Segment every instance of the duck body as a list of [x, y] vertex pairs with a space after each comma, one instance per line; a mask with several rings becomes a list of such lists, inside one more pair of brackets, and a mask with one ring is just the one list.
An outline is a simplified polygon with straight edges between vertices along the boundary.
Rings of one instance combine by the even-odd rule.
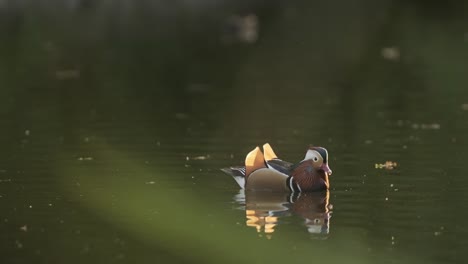
[[327, 150], [321, 147], [309, 147], [306, 153], [305, 159], [296, 164], [281, 160], [276, 155], [270, 145], [267, 143], [263, 145], [263, 153], [258, 146], [249, 153], [246, 157], [244, 166], [239, 166], [220, 169], [234, 178], [241, 188], [251, 191], [295, 192], [323, 191], [329, 188], [328, 176], [332, 173], [328, 165], [328, 154]]

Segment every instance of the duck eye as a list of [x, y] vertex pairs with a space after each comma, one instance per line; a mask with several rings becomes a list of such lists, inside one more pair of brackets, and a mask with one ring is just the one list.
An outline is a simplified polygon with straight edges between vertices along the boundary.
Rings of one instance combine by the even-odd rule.
[[313, 157], [313, 161], [316, 162], [318, 161], [318, 157]]

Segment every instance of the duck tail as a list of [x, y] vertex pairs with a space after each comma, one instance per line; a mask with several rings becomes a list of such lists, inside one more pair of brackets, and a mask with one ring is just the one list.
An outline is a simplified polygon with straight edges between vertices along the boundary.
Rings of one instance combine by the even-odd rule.
[[221, 171], [222, 171], [229, 175], [231, 175], [243, 190], [245, 187], [245, 180], [246, 170], [244, 166], [236, 166], [238, 167], [234, 167], [222, 168]]

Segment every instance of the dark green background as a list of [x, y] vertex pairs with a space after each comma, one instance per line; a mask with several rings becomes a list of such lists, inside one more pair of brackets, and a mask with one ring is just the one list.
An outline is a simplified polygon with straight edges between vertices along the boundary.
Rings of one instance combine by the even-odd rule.
[[[466, 178], [468, 103], [468, 5], [461, 1], [212, 1], [208, 0], [192, 1], [7, 1], [0, 1], [0, 261], [4, 263], [304, 263], [464, 263], [468, 242]], [[330, 154], [333, 214], [327, 239], [312, 240], [296, 218], [287, 218], [279, 224], [271, 241], [258, 236], [252, 228], [245, 226], [245, 214], [232, 199], [239, 189], [235, 182], [217, 169], [225, 166], [241, 164], [246, 152], [268, 141], [280, 157], [292, 161], [301, 160], [309, 143], [325, 146]], [[239, 31], [229, 23], [231, 17], [255, 14], [259, 22], [259, 39], [254, 43], [223, 40]], [[374, 165], [389, 160], [399, 163], [395, 170], [377, 170]], [[388, 60], [381, 54], [387, 47], [399, 52], [399, 59]], [[204, 160], [192, 159], [204, 155]]]

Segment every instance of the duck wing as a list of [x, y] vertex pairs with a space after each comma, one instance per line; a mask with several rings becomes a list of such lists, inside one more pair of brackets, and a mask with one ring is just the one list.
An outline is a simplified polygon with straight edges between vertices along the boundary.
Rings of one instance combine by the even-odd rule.
[[279, 159], [268, 142], [263, 145], [264, 158], [268, 167], [272, 169], [274, 169], [284, 174], [289, 175], [290, 175], [291, 169], [293, 165], [292, 163]]
[[275, 159], [267, 161], [267, 164], [269, 168], [276, 170], [284, 174], [289, 175], [291, 174], [293, 163], [288, 162], [280, 159]]

